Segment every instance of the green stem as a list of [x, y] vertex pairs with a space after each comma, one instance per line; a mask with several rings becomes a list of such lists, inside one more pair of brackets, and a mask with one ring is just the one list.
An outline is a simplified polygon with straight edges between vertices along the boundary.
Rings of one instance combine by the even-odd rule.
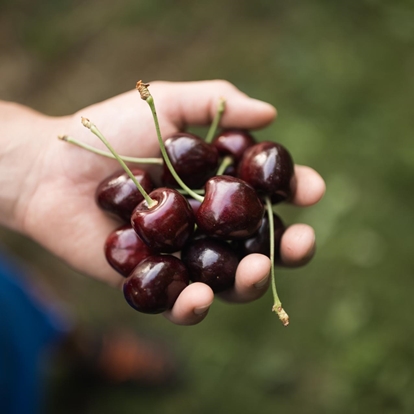
[[272, 311], [276, 312], [283, 325], [285, 326], [289, 325], [289, 317], [283, 308], [280, 300], [277, 293], [275, 276], [274, 263], [274, 251], [275, 247], [274, 238], [274, 225], [272, 205], [269, 197], [266, 197], [266, 208], [268, 216], [269, 221], [270, 235], [270, 249], [271, 271], [271, 283], [273, 296], [274, 300], [274, 304], [272, 308]]
[[223, 175], [223, 174], [227, 167], [233, 164], [233, 160], [234, 161], [232, 156], [225, 156], [222, 161], [217, 171], [216, 176]]
[[176, 172], [170, 161], [162, 138], [157, 115], [152, 95], [149, 95], [145, 100], [148, 104], [150, 106], [154, 121], [160, 148], [164, 161], [172, 175], [183, 190], [187, 192], [190, 196], [199, 201], [203, 203], [204, 197], [197, 194], [186, 185], [181, 179]]
[[[193, 192], [197, 194], [203, 195], [205, 194], [205, 190], [203, 189], [192, 189]], [[181, 189], [177, 189], [177, 191], [181, 194], [186, 195], [188, 194], [186, 190]]]
[[225, 98], [221, 97], [218, 104], [215, 116], [208, 132], [205, 142], [210, 143], [211, 143], [215, 135], [220, 122], [220, 121], [225, 109]]
[[111, 152], [121, 165], [125, 171], [134, 183], [146, 201], [149, 208], [150, 208], [157, 204], [157, 201], [150, 198], [148, 194], [145, 190], [137, 180], [125, 163], [119, 156], [110, 144], [94, 124], [90, 122], [87, 118], [82, 118], [82, 124], [87, 128], [101, 140]]
[[[57, 137], [64, 141], [75, 145], [102, 156], [113, 159], [117, 159], [112, 153], [98, 149], [94, 147], [66, 135], [61, 135]], [[162, 158], [141, 158], [119, 155], [119, 158], [126, 162], [141, 164], [158, 164], [162, 166], [163, 162]]]

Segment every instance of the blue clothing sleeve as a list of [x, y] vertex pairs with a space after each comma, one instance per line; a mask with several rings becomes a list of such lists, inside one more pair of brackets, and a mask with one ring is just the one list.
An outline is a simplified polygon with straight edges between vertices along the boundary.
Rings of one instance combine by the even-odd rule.
[[4, 253], [0, 250], [0, 413], [9, 414], [34, 414], [39, 412], [42, 392], [42, 362], [48, 347], [65, 335], [70, 328], [69, 321], [54, 307], [50, 309], [31, 294], [30, 283], [24, 278], [24, 271]]

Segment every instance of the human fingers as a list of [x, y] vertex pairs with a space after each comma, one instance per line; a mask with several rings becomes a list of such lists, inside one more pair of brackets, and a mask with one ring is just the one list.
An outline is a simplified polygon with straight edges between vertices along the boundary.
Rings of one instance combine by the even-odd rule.
[[281, 240], [280, 255], [280, 260], [282, 265], [288, 267], [299, 267], [308, 263], [314, 255], [316, 247], [315, 238], [315, 234], [313, 228], [305, 224], [295, 224], [288, 227], [284, 233]]
[[[232, 127], [252, 129], [264, 127], [273, 121], [276, 116], [276, 109], [270, 104], [249, 97], [227, 81], [220, 80], [177, 83], [155, 82], [150, 89], [157, 103], [162, 106], [162, 110], [169, 114], [169, 117], [179, 129], [189, 124], [198, 125], [208, 125], [212, 120], [216, 112], [220, 97], [225, 98], [226, 106], [220, 125], [224, 127]], [[158, 95], [161, 100], [156, 100]]]
[[164, 312], [164, 316], [173, 323], [180, 325], [193, 325], [202, 321], [206, 316], [214, 298], [214, 294], [210, 287], [203, 283], [196, 282], [191, 284], [182, 291], [171, 310]]
[[295, 173], [293, 195], [291, 202], [296, 205], [305, 207], [316, 204], [324, 195], [326, 188], [323, 178], [313, 169], [307, 166], [295, 165]]
[[219, 295], [222, 299], [232, 302], [241, 303], [253, 301], [261, 297], [266, 291], [269, 285], [270, 261], [268, 257], [260, 254], [250, 254], [241, 260], [236, 272], [235, 285], [229, 290], [224, 292]]

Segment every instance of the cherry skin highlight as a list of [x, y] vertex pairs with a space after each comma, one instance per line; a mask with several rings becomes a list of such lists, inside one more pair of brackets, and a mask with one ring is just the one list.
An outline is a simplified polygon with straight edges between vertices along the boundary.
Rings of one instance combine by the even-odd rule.
[[104, 248], [106, 258], [111, 267], [126, 278], [138, 264], [147, 257], [155, 253], [149, 248], [137, 234], [130, 225], [124, 225], [115, 230], [107, 237]]
[[[129, 223], [131, 214], [135, 207], [144, 199], [134, 183], [128, 175], [128, 174], [123, 171], [118, 171], [101, 182], [97, 188], [95, 195], [96, 201], [100, 208], [119, 217]], [[137, 180], [147, 192], [151, 192], [154, 186], [148, 173], [141, 169], [136, 168], [131, 170]]]
[[193, 211], [185, 197], [175, 190], [167, 188], [157, 188], [148, 195], [158, 203], [150, 208], [145, 200], [140, 203], [134, 210], [131, 217], [131, 225], [144, 242], [154, 251], [165, 253], [172, 253], [181, 250], [184, 245], [193, 232], [194, 228], [195, 220]]
[[[189, 133], [177, 133], [168, 138], [165, 142], [166, 151], [173, 166], [176, 172], [183, 182], [191, 188], [201, 188], [208, 178], [212, 177], [217, 169], [219, 157], [216, 149], [197, 136]], [[177, 187], [178, 185], [176, 181], [169, 171], [168, 167], [164, 164], [162, 180], [165, 185]]]
[[174, 304], [179, 295], [189, 283], [189, 275], [185, 266], [181, 260], [169, 255], [149, 256], [136, 266], [128, 279], [124, 282], [123, 289], [124, 296], [129, 305], [140, 312], [152, 314], [161, 313], [173, 307]]
[[235, 276], [239, 260], [237, 254], [228, 243], [222, 240], [206, 237], [195, 240], [191, 240], [182, 251], [182, 260], [189, 271], [191, 281], [204, 283], [211, 287], [216, 294], [229, 288], [234, 284]]
[[264, 208], [255, 191], [249, 184], [237, 178], [223, 175], [214, 177], [208, 180], [205, 187], [205, 195], [204, 200], [198, 210], [196, 216], [196, 220], [200, 230], [208, 235], [226, 239], [237, 239], [249, 237], [259, 228], [264, 212]]
[[240, 162], [238, 168], [238, 176], [250, 184], [260, 193], [271, 198], [272, 203], [280, 202], [290, 198], [292, 194], [293, 181], [294, 175], [294, 164], [291, 155], [281, 144], [266, 141], [248, 148]]

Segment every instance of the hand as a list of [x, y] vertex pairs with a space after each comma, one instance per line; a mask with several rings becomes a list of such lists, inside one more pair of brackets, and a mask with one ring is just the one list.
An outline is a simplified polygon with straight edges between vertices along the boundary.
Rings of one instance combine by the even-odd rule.
[[[113, 172], [120, 169], [116, 161], [101, 157], [57, 140], [58, 134], [67, 134], [96, 147], [105, 149], [99, 140], [81, 125], [81, 116], [89, 118], [100, 130], [120, 154], [139, 157], [158, 156], [159, 150], [151, 113], [146, 103], [142, 101], [136, 91], [132, 91], [87, 108], [71, 116], [52, 119], [38, 115], [38, 120], [35, 124], [38, 136], [35, 148], [28, 148], [27, 155], [32, 161], [30, 168], [23, 169], [28, 175], [23, 184], [18, 199], [13, 205], [13, 227], [31, 237], [75, 268], [84, 273], [113, 285], [121, 285], [124, 279], [107, 264], [103, 251], [103, 245], [108, 234], [119, 225], [96, 206], [94, 196], [97, 185]], [[154, 82], [150, 88], [156, 104], [163, 136], [167, 136], [190, 125], [208, 125], [213, 118], [219, 97], [223, 96], [226, 100], [226, 109], [220, 126], [254, 129], [263, 127], [272, 122], [277, 113], [271, 105], [249, 98], [224, 80], [187, 83]], [[270, 261], [266, 256], [255, 254], [243, 259], [238, 267], [234, 289], [222, 296], [233, 302], [247, 302], [259, 298], [267, 290]], [[182, 292], [172, 310], [165, 313], [166, 317], [176, 324], [192, 324], [200, 322], [205, 316], [214, 296], [210, 288], [202, 283], [193, 283]], [[312, 258], [315, 245], [314, 229], [304, 224], [296, 224], [287, 229], [282, 239], [281, 254], [283, 263], [288, 266], [304, 265]], [[325, 188], [322, 178], [311, 168], [296, 165], [295, 171], [297, 183], [293, 204], [303, 206], [309, 206], [317, 202], [323, 195]]]

